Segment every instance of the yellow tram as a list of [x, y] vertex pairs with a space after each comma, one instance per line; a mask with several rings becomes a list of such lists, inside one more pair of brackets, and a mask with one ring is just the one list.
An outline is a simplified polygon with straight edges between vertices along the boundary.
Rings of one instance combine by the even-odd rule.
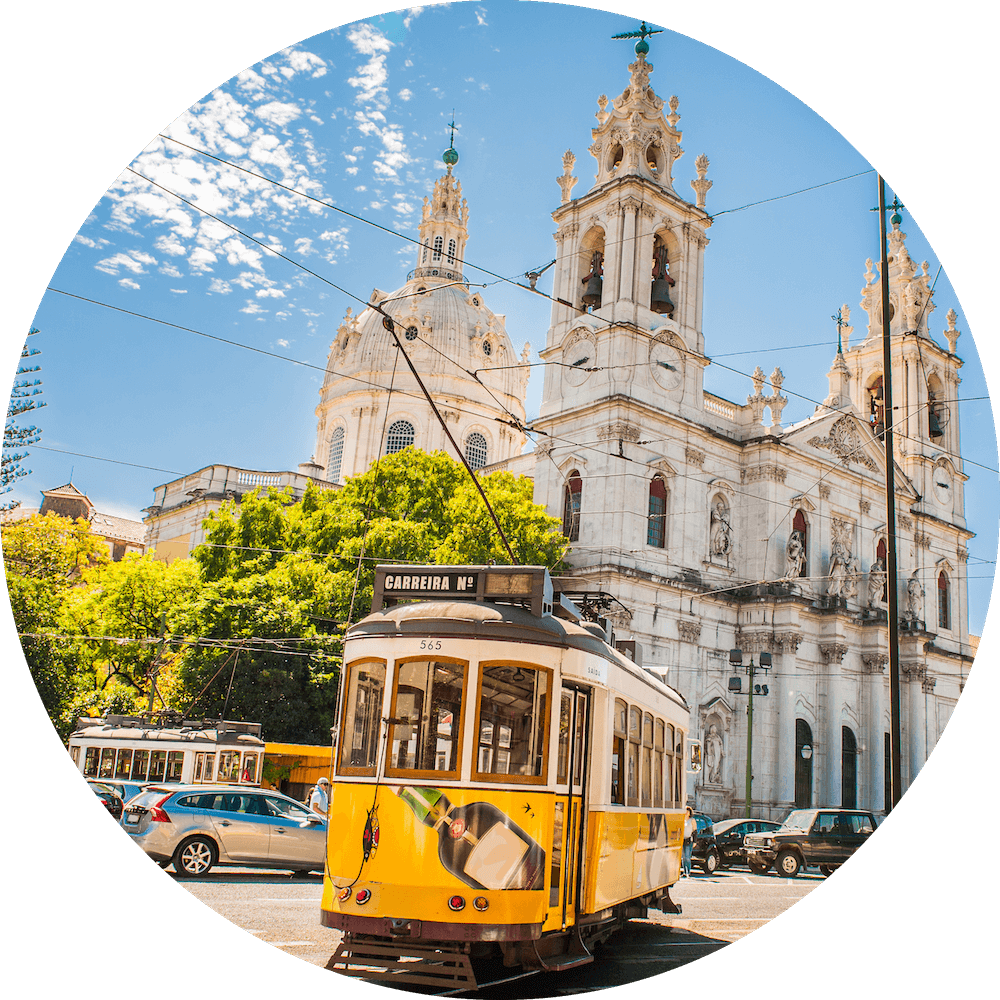
[[681, 695], [615, 648], [605, 626], [585, 620], [543, 567], [377, 567], [372, 613], [347, 632], [321, 918], [325, 925], [345, 932], [330, 968], [375, 980], [475, 988], [478, 982], [533, 969], [559, 969], [591, 961], [593, 946], [651, 906], [677, 913], [668, 889], [679, 877], [683, 833], [684, 749], [690, 711]]

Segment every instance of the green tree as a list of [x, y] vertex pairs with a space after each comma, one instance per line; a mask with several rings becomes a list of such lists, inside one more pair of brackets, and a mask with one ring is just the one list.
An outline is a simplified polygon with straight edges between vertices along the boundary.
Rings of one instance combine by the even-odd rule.
[[47, 712], [56, 725], [73, 696], [77, 664], [66, 652], [66, 642], [55, 637], [59, 632], [59, 618], [63, 602], [74, 587], [81, 585], [86, 568], [102, 565], [108, 561], [107, 547], [103, 539], [93, 535], [87, 522], [48, 514], [8, 521], [2, 524], [3, 553], [8, 592], [14, 618], [27, 664]]
[[[65, 596], [60, 613], [61, 632], [74, 638], [67, 639], [67, 651], [77, 663], [77, 687], [81, 698], [114, 686], [130, 690], [143, 709], [148, 708], [148, 695], [159, 694], [159, 703], [152, 707], [175, 707], [168, 704], [171, 665], [182, 648], [176, 631], [180, 620], [185, 619], [184, 608], [196, 596], [200, 584], [197, 564], [190, 560], [177, 560], [168, 564], [149, 555], [132, 555], [120, 560], [83, 571], [83, 584]], [[154, 671], [166, 675], [155, 681], [155, 693], [150, 686]]]
[[[29, 470], [24, 469], [21, 463], [27, 458], [29, 453], [23, 449], [38, 442], [41, 437], [41, 430], [33, 425], [19, 425], [17, 417], [47, 405], [36, 398], [42, 393], [41, 380], [30, 377], [40, 372], [40, 365], [29, 364], [30, 360], [40, 354], [39, 350], [29, 347], [26, 340], [22, 353], [8, 406], [0, 468], [0, 495], [9, 493], [17, 479], [29, 474]], [[10, 510], [19, 506], [19, 501], [7, 501], [0, 504], [0, 510]], [[37, 334], [39, 329], [31, 328], [28, 333], [29, 337]]]

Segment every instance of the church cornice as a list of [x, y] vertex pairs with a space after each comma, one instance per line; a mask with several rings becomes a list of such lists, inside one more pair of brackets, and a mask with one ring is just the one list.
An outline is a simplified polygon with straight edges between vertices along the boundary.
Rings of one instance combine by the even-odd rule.
[[639, 205], [647, 205], [656, 213], [662, 212], [662, 206], [667, 205], [685, 217], [675, 222], [699, 223], [704, 229], [710, 228], [714, 220], [705, 210], [658, 185], [650, 179], [635, 174], [610, 180], [575, 199], [561, 205], [552, 212], [552, 218], [559, 226], [568, 221], [584, 221], [579, 216], [592, 212], [600, 205], [617, 208], [619, 203], [633, 197]]

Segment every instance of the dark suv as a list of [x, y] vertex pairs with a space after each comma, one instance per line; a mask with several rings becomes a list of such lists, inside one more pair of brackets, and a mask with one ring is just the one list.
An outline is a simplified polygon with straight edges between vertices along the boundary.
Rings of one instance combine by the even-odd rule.
[[699, 865], [707, 874], [712, 875], [717, 870], [720, 864], [720, 857], [714, 832], [713, 821], [706, 814], [694, 813], [693, 817], [697, 828], [693, 839], [692, 854], [692, 862]]
[[744, 842], [746, 835], [775, 831], [780, 828], [780, 823], [767, 820], [757, 819], [736, 818], [714, 823], [714, 833], [722, 867], [739, 864], [747, 864]]
[[827, 875], [851, 856], [875, 830], [877, 825], [874, 816], [869, 812], [845, 809], [822, 808], [797, 810], [791, 812], [780, 828], [772, 832], [751, 834], [745, 837], [745, 850], [748, 863], [754, 871], [764, 872], [774, 863], [777, 873], [790, 877], [796, 876], [803, 867], [819, 867], [822, 873]]

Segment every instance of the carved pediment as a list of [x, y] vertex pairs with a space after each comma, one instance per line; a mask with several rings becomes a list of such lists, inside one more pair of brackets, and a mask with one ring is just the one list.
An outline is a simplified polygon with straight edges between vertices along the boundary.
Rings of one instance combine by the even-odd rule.
[[844, 415], [832, 423], [826, 436], [814, 436], [806, 442], [812, 447], [830, 451], [838, 457], [843, 465], [848, 466], [855, 464], [862, 466], [873, 472], [879, 472], [879, 465], [868, 452], [873, 443], [870, 437], [866, 440], [863, 436], [856, 419]]

